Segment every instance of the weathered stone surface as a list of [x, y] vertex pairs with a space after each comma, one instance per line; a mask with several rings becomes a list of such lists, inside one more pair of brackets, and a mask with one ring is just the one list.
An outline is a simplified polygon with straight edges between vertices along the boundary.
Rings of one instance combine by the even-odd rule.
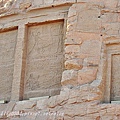
[[[119, 100], [119, 67], [120, 44], [119, 25], [120, 19], [119, 15], [120, 9], [120, 0], [45, 0], [2, 0], [0, 3], [0, 50], [1, 58], [0, 63], [2, 67], [0, 69], [0, 78], [1, 82], [0, 89], [3, 94], [0, 93], [0, 99], [6, 95], [12, 102], [5, 104], [0, 104], [0, 112], [9, 111], [9, 115], [0, 115], [0, 119], [11, 120], [84, 120], [120, 120], [120, 108], [119, 104], [106, 104], [102, 101], [110, 102], [112, 100]], [[37, 97], [47, 95], [49, 95], [49, 98], [38, 100], [13, 102], [11, 98], [11, 94], [16, 100], [32, 97]], [[12, 63], [14, 67], [9, 70], [5, 70]], [[12, 111], [18, 113], [18, 114], [11, 117]], [[20, 117], [19, 113], [21, 111], [26, 115]], [[53, 90], [58, 90], [58, 95], [54, 94]], [[12, 29], [14, 28], [18, 28], [18, 32]], [[11, 77], [14, 70], [14, 79]], [[9, 95], [5, 94], [6, 89], [9, 93]], [[10, 88], [10, 83], [12, 88], [12, 94]], [[64, 70], [63, 64], [66, 66]], [[2, 78], [6, 78], [7, 82]], [[54, 113], [54, 115], [50, 115], [50, 113]], [[63, 60], [65, 55], [65, 61]], [[64, 26], [63, 23], [63, 18], [64, 20]], [[12, 84], [12, 79], [14, 84]], [[57, 113], [61, 112], [61, 114]]]
[[78, 72], [73, 70], [67, 70], [63, 72], [61, 84], [64, 85], [75, 85], [79, 82], [77, 80], [78, 76]]
[[37, 102], [36, 109], [41, 110], [46, 109], [47, 108], [47, 104], [46, 106], [48, 98], [46, 98], [44, 99], [38, 100]]
[[13, 111], [14, 108], [16, 104], [16, 102], [12, 101], [11, 101], [7, 104], [6, 111], [9, 112]]
[[80, 46], [78, 45], [68, 45], [70, 46], [66, 46], [65, 50], [66, 54], [79, 53], [80, 51]]
[[82, 45], [81, 46], [80, 52], [83, 56], [88, 57], [96, 56], [97, 58], [100, 54], [100, 51], [101, 45], [100, 41], [92, 40], [87, 40], [89, 41], [84, 41]]
[[15, 105], [14, 111], [27, 110], [33, 109], [36, 104], [36, 101], [20, 101], [16, 103], [16, 107]]
[[15, 1], [16, 0], [0, 0], [0, 14], [8, 11], [12, 6]]
[[70, 69], [78, 70], [82, 69], [83, 65], [83, 60], [81, 59], [73, 59], [71, 60], [67, 60], [65, 63], [65, 68], [69, 70]]
[[38, 115], [35, 120], [47, 120], [48, 118], [48, 116], [44, 115]]
[[89, 83], [96, 79], [97, 70], [95, 69], [89, 69], [83, 68], [85, 69], [79, 70], [78, 75], [78, 83], [80, 84], [84, 84]]
[[86, 0], [77, 0], [77, 2], [100, 2], [102, 0], [90, 0], [92, 1]]
[[0, 104], [0, 112], [5, 111], [7, 106], [8, 105]]
[[118, 55], [113, 55], [112, 58], [113, 62], [112, 63], [112, 79], [111, 83], [112, 81], [111, 85], [112, 83], [111, 94], [111, 100], [115, 100], [116, 101], [120, 99], [120, 88], [119, 83], [120, 85], [119, 81], [120, 83], [119, 79], [120, 81], [120, 72], [119, 74], [120, 70], [120, 54]]
[[78, 9], [79, 13], [78, 11], [77, 22], [76, 30], [82, 32], [90, 32], [99, 33], [100, 31], [101, 21], [98, 17], [100, 14], [100, 10], [97, 8], [92, 8], [92, 7], [88, 9], [87, 6], [87, 4], [83, 5], [80, 6], [79, 3], [77, 7], [81, 7], [82, 8]]
[[116, 8], [119, 0], [106, 0], [105, 2], [104, 0], [105, 7], [110, 8]]
[[9, 101], [11, 96], [12, 82], [13, 78], [14, 62], [14, 58], [16, 43], [17, 34], [17, 30], [11, 30], [13, 31], [1, 32], [0, 33], [0, 47], [1, 45], [0, 50], [0, 78], [1, 82], [0, 87], [0, 99], [2, 100]]
[[44, 0], [45, 5], [46, 4], [53, 3], [53, 0]]
[[119, 32], [118, 32], [120, 29], [119, 25], [120, 27], [120, 23], [116, 22], [115, 23], [113, 22], [111, 23], [107, 23], [103, 24], [102, 28], [103, 27], [104, 28], [103, 33], [110, 36], [119, 36]]
[[21, 11], [22, 10], [25, 10], [29, 8], [32, 4], [31, 0], [27, 0], [22, 2], [21, 2], [19, 7]]
[[[88, 32], [84, 32], [84, 33], [83, 32], [78, 32], [78, 31], [69, 31], [69, 32], [67, 32], [67, 37], [68, 38], [67, 41], [65, 41], [65, 43], [67, 46], [68, 44], [78, 44], [79, 45], [80, 44], [81, 45], [83, 42], [87, 40], [100, 40], [100, 34], [97, 34], [97, 33], [88, 33]], [[68, 42], [71, 42], [71, 43], [68, 43]], [[72, 41], [72, 42], [71, 41]]]
[[30, 116], [25, 116], [21, 117], [11, 118], [11, 120], [35, 120], [36, 118], [36, 116], [32, 115], [28, 115]]
[[118, 13], [113, 13], [107, 12], [109, 13], [103, 13], [105, 14], [101, 15], [102, 23], [108, 23], [117, 22], [118, 20], [118, 15], [119, 17]]
[[[28, 41], [27, 60], [26, 74], [25, 81], [25, 95], [24, 97], [25, 99], [31, 97], [46, 96], [46, 95], [50, 96], [53, 94], [58, 94], [60, 89], [61, 84], [60, 84], [63, 66], [63, 43], [63, 31], [62, 33], [63, 27], [63, 23], [61, 22], [55, 22], [57, 23], [45, 24], [37, 26], [29, 27], [28, 36]], [[51, 89], [51, 94], [49, 90], [49, 89]]]
[[51, 96], [47, 103], [47, 105], [49, 108], [53, 108], [57, 106], [57, 105], [56, 101], [58, 96], [53, 96], [52, 98]]
[[34, 6], [42, 5], [43, 4], [43, 0], [38, 0], [40, 1], [36, 0], [31, 0], [33, 1], [32, 4]]
[[71, 39], [73, 38], [70, 39], [66, 39], [65, 41], [65, 45], [80, 45], [82, 42], [81, 38], [77, 38], [79, 37], [75, 38]]
[[86, 67], [98, 67], [99, 65], [100, 59], [97, 55], [96, 57], [88, 57], [84, 59], [83, 66]]

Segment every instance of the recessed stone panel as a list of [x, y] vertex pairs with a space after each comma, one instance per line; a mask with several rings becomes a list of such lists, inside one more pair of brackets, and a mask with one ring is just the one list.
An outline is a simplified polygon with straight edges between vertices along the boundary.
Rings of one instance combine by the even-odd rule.
[[24, 99], [27, 99], [32, 97], [36, 97], [49, 95], [49, 96], [57, 94], [59, 94], [60, 89], [61, 85], [61, 79], [63, 67], [63, 22], [54, 22], [52, 23], [48, 23], [29, 27], [28, 30], [27, 57], [26, 70], [25, 83], [24, 95]]
[[113, 55], [112, 58], [112, 81], [111, 86], [112, 84], [111, 89], [111, 100], [113, 101], [120, 100], [120, 54], [116, 55]]
[[120, 100], [120, 44], [118, 43], [116, 43], [113, 41], [111, 41], [115, 43], [110, 44], [107, 44], [107, 50], [106, 48], [107, 58], [106, 65], [107, 69], [104, 70], [106, 71], [104, 71], [106, 75], [105, 84], [105, 94], [104, 98], [105, 98], [104, 100], [105, 102], [118, 101]]
[[9, 101], [10, 99], [11, 94], [12, 82], [13, 78], [14, 64], [14, 60], [15, 50], [17, 35], [17, 30], [11, 30], [13, 31], [4, 32], [0, 33], [0, 100], [5, 100]]

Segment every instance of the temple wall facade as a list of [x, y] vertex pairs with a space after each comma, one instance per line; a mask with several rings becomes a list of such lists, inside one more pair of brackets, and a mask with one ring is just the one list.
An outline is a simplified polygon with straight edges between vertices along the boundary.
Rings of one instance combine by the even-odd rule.
[[0, 82], [0, 120], [120, 120], [120, 0], [0, 0]]

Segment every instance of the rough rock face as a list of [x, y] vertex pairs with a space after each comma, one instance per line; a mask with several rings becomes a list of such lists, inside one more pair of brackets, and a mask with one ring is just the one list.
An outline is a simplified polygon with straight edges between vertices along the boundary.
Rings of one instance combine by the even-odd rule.
[[[119, 87], [120, 79], [120, 34], [120, 0], [44, 0], [4, 0], [0, 2], [0, 79], [1, 83], [0, 88], [0, 100], [6, 100], [9, 102], [5, 104], [0, 104], [0, 119], [9, 120], [120, 120], [120, 105], [118, 104], [120, 100], [120, 85]], [[53, 90], [58, 90], [58, 93], [52, 94], [47, 94], [53, 92]], [[38, 98], [34, 98], [27, 100], [32, 97], [40, 97]]]

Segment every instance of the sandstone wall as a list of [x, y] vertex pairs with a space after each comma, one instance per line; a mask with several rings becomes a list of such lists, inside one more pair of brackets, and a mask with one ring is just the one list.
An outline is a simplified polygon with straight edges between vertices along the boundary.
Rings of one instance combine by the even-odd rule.
[[[1, 48], [1, 53], [0, 53], [3, 57], [7, 54], [7, 50], [12, 53], [5, 58], [10, 60], [14, 58], [14, 65], [9, 76], [11, 76], [9, 82], [11, 82], [11, 88], [9, 87], [8, 93], [3, 94], [9, 96], [10, 102], [6, 104], [0, 104], [1, 119], [10, 120], [120, 120], [120, 105], [116, 104], [110, 103], [111, 101], [120, 100], [120, 89], [119, 85], [120, 73], [119, 67], [120, 69], [120, 32], [119, 34], [120, 26], [120, 0], [90, 0], [45, 0], [41, 1], [35, 0], [32, 1], [28, 0], [18, 0], [13, 2], [7, 7], [3, 6], [1, 9], [0, 22], [0, 36], [3, 36], [0, 38], [1, 44], [8, 44], [8, 46]], [[62, 68], [55, 60], [56, 69], [60, 71], [58, 77], [62, 71], [61, 80], [61, 90], [59, 95], [35, 99], [36, 100], [23, 100], [25, 91], [27, 90], [29, 91], [25, 85], [26, 76], [26, 70], [29, 71], [26, 66], [31, 66], [33, 65], [28, 63], [33, 59], [37, 57], [41, 60], [41, 54], [35, 54], [36, 52], [31, 53], [31, 56], [28, 51], [31, 49], [34, 44], [32, 37], [30, 37], [29, 32], [38, 29], [42, 29], [42, 26], [48, 26], [46, 25], [54, 26], [53, 23], [59, 27], [58, 23], [63, 25], [63, 37], [61, 38], [61, 33], [58, 29], [59, 36], [55, 37], [56, 32], [55, 34], [54, 30], [48, 33], [43, 40], [39, 40], [33, 50], [34, 51], [39, 48], [40, 44], [50, 45], [54, 45], [51, 47], [59, 52], [52, 51], [53, 49], [50, 49], [49, 54], [52, 52], [59, 53], [59, 60], [64, 59], [64, 71], [60, 70]], [[52, 40], [56, 40], [56, 42], [52, 44], [48, 43], [49, 38], [45, 38], [50, 35], [52, 34], [56, 39], [49, 39]], [[9, 30], [13, 41], [13, 45], [11, 45], [11, 40], [8, 33]], [[57, 40], [61, 40], [64, 45], [62, 46], [58, 44]], [[64, 48], [63, 53], [64, 55], [61, 59], [61, 50], [63, 46]], [[39, 71], [35, 71], [35, 75], [39, 73], [36, 72], [43, 71], [40, 69], [36, 69]], [[0, 78], [1, 82], [6, 82], [7, 78], [5, 80], [1, 80], [4, 74]], [[45, 71], [49, 70], [49, 64], [47, 68], [45, 64]], [[4, 62], [6, 66], [13, 63]], [[43, 81], [50, 81], [50, 77], [49, 77]], [[39, 80], [35, 78], [32, 82]], [[0, 90], [4, 88], [1, 84]], [[15, 46], [15, 53], [12, 51]], [[52, 85], [55, 79], [51, 80]], [[37, 34], [37, 31], [32, 33]], [[2, 51], [5, 51], [4, 56]], [[46, 56], [51, 58], [51, 55]], [[2, 58], [0, 62], [2, 65]], [[4, 34], [6, 31], [6, 37]], [[59, 46], [59, 51], [58, 49], [57, 45]], [[36, 85], [34, 89], [37, 89]], [[7, 43], [6, 38], [9, 42]], [[15, 31], [13, 32], [13, 28]]]

